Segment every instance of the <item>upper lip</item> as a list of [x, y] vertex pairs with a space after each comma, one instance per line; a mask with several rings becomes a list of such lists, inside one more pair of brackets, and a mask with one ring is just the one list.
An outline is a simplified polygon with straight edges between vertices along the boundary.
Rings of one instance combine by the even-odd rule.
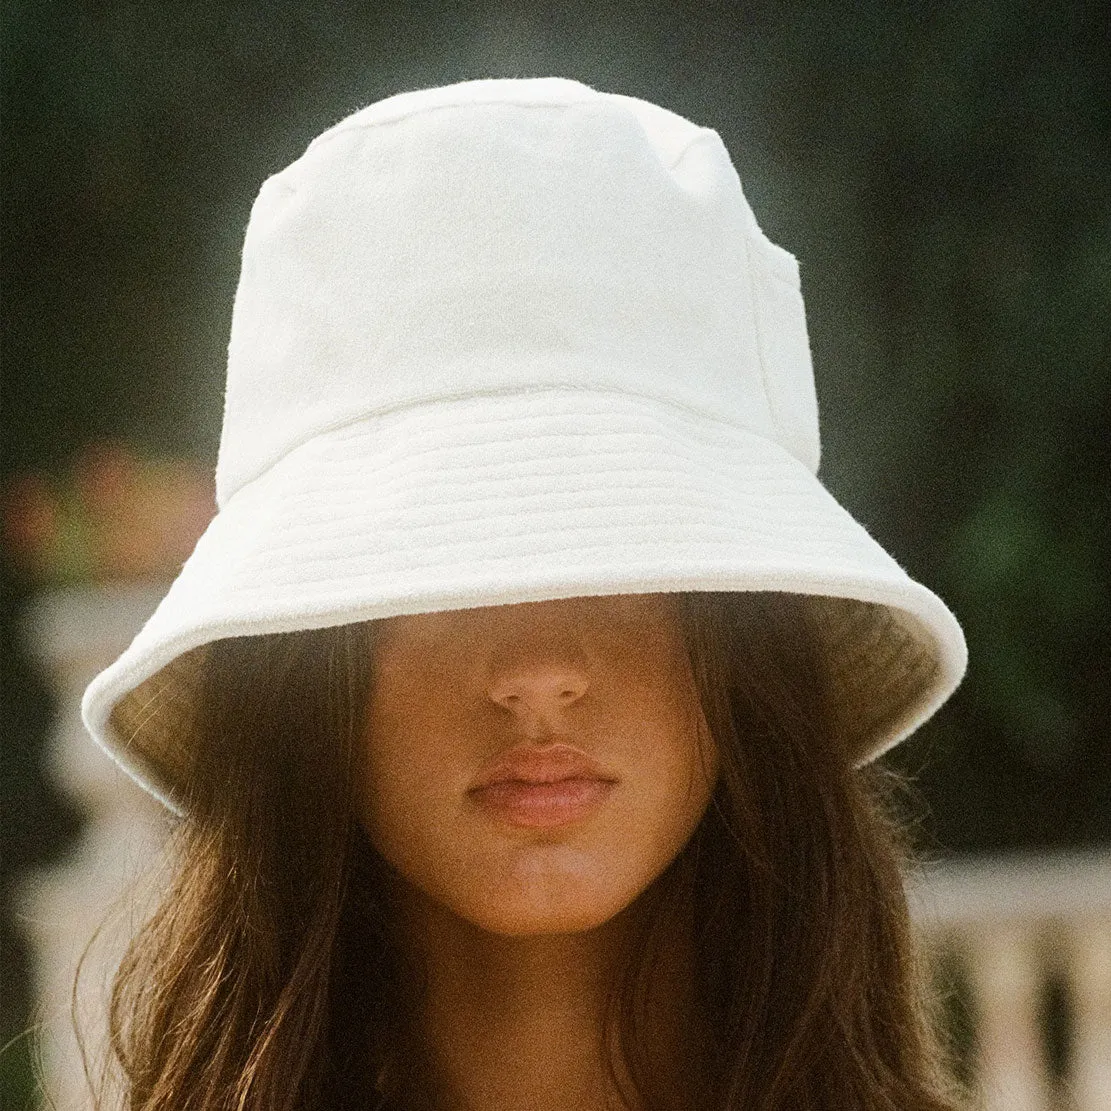
[[596, 779], [614, 782], [614, 778], [604, 772], [598, 762], [576, 747], [563, 743], [540, 746], [533, 744], [518, 745], [501, 754], [485, 768], [469, 790], [475, 791], [501, 782], [551, 783], [569, 779]]

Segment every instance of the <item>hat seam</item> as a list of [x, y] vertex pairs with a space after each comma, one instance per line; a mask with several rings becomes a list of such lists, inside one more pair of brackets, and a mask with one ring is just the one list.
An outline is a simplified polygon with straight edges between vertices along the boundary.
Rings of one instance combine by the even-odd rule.
[[[581, 537], [612, 527], [612, 520], [579, 520], [569, 527], [566, 521], [568, 511], [563, 506], [534, 512], [524, 524], [517, 524], [515, 515], [507, 514], [498, 519], [502, 526], [499, 535], [501, 541], [525, 538], [539, 539], [571, 532]], [[687, 545], [731, 543], [740, 533], [790, 552], [798, 542], [799, 535], [787, 535], [775, 529], [746, 523], [743, 528], [727, 523], [702, 522], [703, 536], [697, 540], [689, 540]], [[429, 532], [446, 527], [438, 520], [404, 522], [404, 531], [420, 537], [420, 543], [412, 545], [427, 555], [455, 544], [482, 542], [480, 538], [461, 538], [457, 536], [441, 539], [427, 537]], [[291, 527], [281, 539], [275, 538], [266, 552], [243, 556], [245, 561], [265, 561], [279, 554], [302, 548], [313, 530], [297, 531]], [[842, 533], [825, 535], [815, 549], [828, 554], [835, 549], [857, 550], [862, 540], [856, 531], [846, 527]], [[367, 553], [360, 551], [338, 551], [300, 559], [296, 567], [299, 572], [314, 563], [333, 563], [364, 558]], [[707, 508], [703, 503], [675, 500], [660, 504], [661, 509], [698, 511]], [[587, 513], [614, 515], [615, 508], [605, 501], [576, 507]], [[637, 524], [627, 524], [631, 534], [634, 529], [655, 530], [659, 522], [650, 520]], [[431, 503], [427, 508], [432, 512], [454, 502]], [[541, 528], [541, 521], [545, 518], [556, 518], [550, 525]], [[468, 499], [458, 504], [469, 505], [486, 499]], [[802, 536], [807, 536], [804, 523], [796, 526]], [[653, 542], [659, 543], [658, 533], [653, 533]], [[574, 546], [569, 539], [565, 550]], [[892, 564], [898, 561], [889, 554]]]
[[721, 138], [715, 130], [708, 127], [701, 127], [698, 133], [689, 139], [680, 150], [664, 167], [670, 172], [674, 171], [694, 146], [713, 137]]
[[560, 109], [601, 99], [607, 99], [604, 94], [592, 90], [596, 95], [558, 101], [542, 101], [505, 98], [490, 100], [474, 100], [462, 99], [445, 102], [416, 105], [397, 114], [375, 119], [369, 119], [345, 125], [342, 121], [312, 139], [304, 151], [305, 155], [319, 146], [324, 146], [331, 140], [341, 135], [359, 133], [402, 122], [419, 115], [460, 108], [481, 108], [501, 106], [542, 109]]
[[[509, 387], [453, 393], [442, 392], [425, 397], [398, 402], [362, 412], [357, 415], [318, 427], [292, 442], [270, 460], [265, 467], [237, 485], [235, 489], [218, 501], [221, 509], [242, 491], [263, 477], [291, 454], [320, 437], [360, 423], [423, 406], [434, 406], [471, 399], [523, 396], [562, 392], [577, 395], [585, 393], [626, 397], [661, 405], [709, 422], [775, 443], [805, 467], [804, 463], [780, 442], [735, 421], [711, 414], [684, 402], [618, 388], [591, 386], [587, 384], [552, 384], [525, 387]], [[762, 387], [767, 398], [767, 384], [762, 380]], [[772, 417], [778, 434], [779, 428], [773, 412]], [[761, 356], [761, 371], [763, 376], [764, 366]]]
[[747, 264], [745, 268], [752, 312], [753, 333], [760, 370], [760, 380], [765, 402], [778, 436], [783, 437], [783, 427], [776, 407], [772, 399], [768, 378], [768, 364], [765, 339], [760, 323], [759, 292], [756, 287], [756, 278], [754, 274], [754, 252], [749, 241], [749, 235], [744, 235], [744, 242]]
[[[526, 424], [531, 446], [546, 440], [608, 441], [607, 447], [595, 446], [591, 453], [596, 457], [639, 456], [648, 451], [655, 458], [687, 459], [690, 453], [675, 447], [668, 427], [646, 429], [639, 421], [637, 427], [614, 427], [613, 414], [595, 414], [610, 419], [604, 428], [582, 427], [592, 414], [574, 413], [545, 415], [513, 413], [500, 416], [472, 417], [467, 422], [468, 435], [463, 439], [417, 447], [407, 446], [402, 460], [412, 463], [449, 450], [454, 456], [469, 449], [480, 451], [519, 444], [520, 436], [510, 431], [503, 431], [501, 426]], [[730, 430], [739, 434], [725, 442], [729, 432], [696, 427], [684, 429], [685, 443], [718, 448], [736, 446], [738, 440], [757, 439], [762, 449], [768, 442], [783, 451], [803, 469], [806, 478], [798, 477], [808, 485], [814, 476], [788, 449], [754, 429], [730, 425]], [[343, 443], [362, 434], [357, 429], [357, 421], [334, 429]], [[560, 420], [576, 421], [576, 427], [538, 429], [539, 421]], [[782, 468], [764, 462], [764, 469], [777, 472]], [[473, 464], [469, 461], [457, 467], [469, 469]], [[342, 467], [343, 459], [335, 461]]]
[[[608, 94], [592, 90], [595, 95], [559, 101], [534, 101], [511, 98], [492, 100], [457, 100], [448, 102], [415, 106], [396, 115], [344, 125], [342, 121], [330, 129], [313, 138], [303, 152], [302, 158], [317, 148], [322, 147], [338, 136], [369, 131], [408, 120], [414, 116], [462, 107], [473, 108], [486, 108], [498, 106], [508, 106], [535, 109], [562, 109], [599, 100], [610, 102], [614, 99]], [[697, 131], [671, 160], [664, 164], [667, 170], [674, 170], [691, 146], [712, 136], [721, 137], [716, 130], [705, 125], [699, 125], [687, 120]], [[643, 127], [643, 122], [630, 109], [626, 109], [631, 117]]]

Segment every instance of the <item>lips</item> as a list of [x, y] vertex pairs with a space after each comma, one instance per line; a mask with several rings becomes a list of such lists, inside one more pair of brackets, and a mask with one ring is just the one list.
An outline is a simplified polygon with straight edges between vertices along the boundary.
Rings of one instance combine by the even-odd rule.
[[532, 744], [517, 746], [503, 754], [483, 771], [467, 793], [471, 800], [497, 820], [523, 828], [547, 828], [566, 824], [585, 818], [603, 803], [617, 783], [616, 778], [605, 771], [599, 763], [574, 746], [559, 744], [539, 747]]
[[590, 779], [615, 781], [615, 777], [606, 775], [599, 764], [580, 749], [566, 744], [539, 745], [518, 745], [503, 754], [483, 771], [470, 790], [477, 790], [499, 783], [511, 781], [536, 784], [553, 783], [569, 779]]

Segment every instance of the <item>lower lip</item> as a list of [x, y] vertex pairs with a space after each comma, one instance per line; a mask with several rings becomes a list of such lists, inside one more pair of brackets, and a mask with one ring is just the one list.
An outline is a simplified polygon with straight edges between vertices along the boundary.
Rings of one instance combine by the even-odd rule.
[[584, 818], [601, 806], [615, 785], [612, 781], [586, 778], [572, 778], [554, 782], [534, 783], [519, 781], [498, 782], [471, 792], [471, 796], [481, 807], [508, 824], [524, 828], [549, 828], [564, 825]]

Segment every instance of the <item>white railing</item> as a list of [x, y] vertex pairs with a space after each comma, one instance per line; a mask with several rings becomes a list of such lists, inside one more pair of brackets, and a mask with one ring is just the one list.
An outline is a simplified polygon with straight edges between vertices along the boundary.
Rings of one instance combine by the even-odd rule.
[[[973, 1081], [985, 1111], [1111, 1111], [1111, 852], [954, 862], [931, 866], [909, 884], [911, 906], [926, 948], [939, 966], [962, 968], [972, 1013]], [[70, 1022], [70, 988], [77, 956], [113, 901], [158, 852], [162, 811], [89, 742], [78, 715], [79, 696], [92, 676], [120, 652], [151, 611], [163, 589], [124, 588], [70, 591], [42, 597], [26, 616], [25, 636], [55, 688], [59, 712], [48, 756], [51, 776], [87, 815], [84, 838], [65, 864], [28, 881], [16, 911], [35, 947], [42, 1052], [47, 1090], [59, 1111], [88, 1106], [85, 1081]], [[87, 1008], [102, 1006], [103, 989], [128, 933], [127, 917], [106, 933], [86, 964]], [[1065, 989], [1067, 1048], [1062, 1076], [1052, 1066], [1043, 1017], [1045, 988], [1052, 981]], [[94, 1061], [102, 1050], [91, 1045]]]
[[54, 688], [56, 712], [54, 727], [45, 754], [48, 777], [79, 806], [85, 819], [82, 838], [60, 865], [31, 876], [18, 892], [15, 916], [33, 946], [37, 1052], [43, 1068], [44, 1107], [73, 1111], [90, 1106], [84, 1066], [71, 1019], [75, 970], [91, 936], [101, 930], [82, 967], [81, 988], [76, 1001], [86, 1039], [89, 1065], [96, 1074], [108, 1056], [102, 1016], [110, 980], [141, 908], [124, 895], [135, 890], [136, 877], [151, 875], [150, 863], [160, 853], [164, 816], [160, 807], [91, 742], [79, 717], [80, 698], [88, 681], [122, 651], [151, 612], [166, 587], [121, 586], [113, 588], [75, 589], [42, 596], [24, 614], [24, 640]]
[[[927, 945], [939, 964], [961, 969], [971, 1005], [974, 1034], [973, 1072], [986, 1111], [1111, 1111], [1111, 851], [1010, 857], [938, 864], [928, 869], [910, 885], [911, 905]], [[1046, 1010], [1053, 988], [1064, 1003], [1052, 1017]], [[1051, 1054], [1053, 1040], [1064, 1042], [1064, 1054]], [[1053, 1056], [1064, 1056], [1055, 1069]]]

